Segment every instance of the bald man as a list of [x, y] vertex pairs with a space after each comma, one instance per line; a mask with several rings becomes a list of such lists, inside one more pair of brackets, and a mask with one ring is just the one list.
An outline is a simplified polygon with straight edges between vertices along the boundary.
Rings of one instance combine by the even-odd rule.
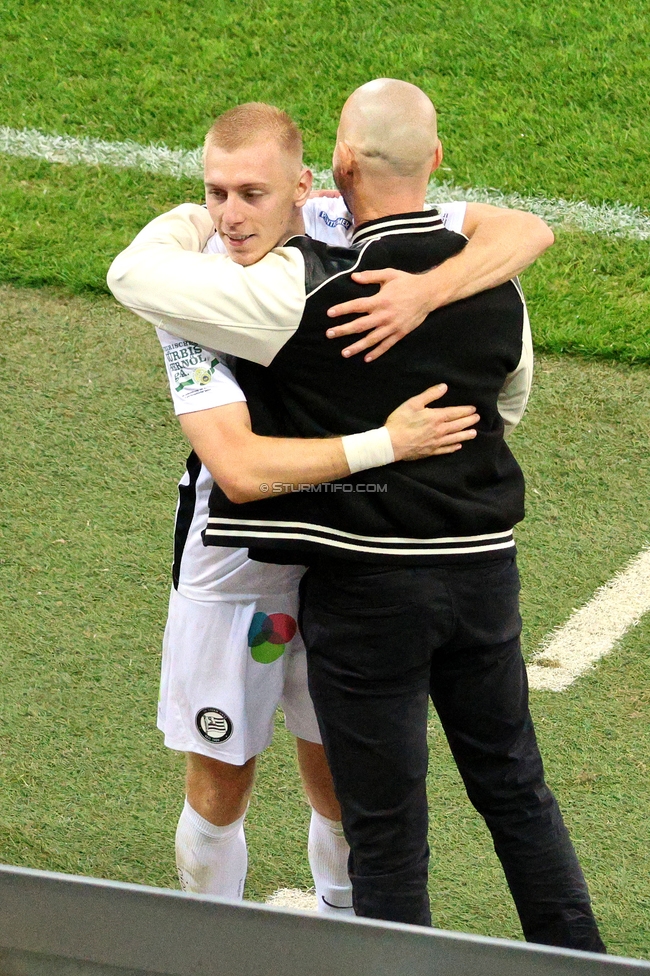
[[[428, 695], [434, 700], [470, 798], [488, 823], [528, 940], [603, 951], [585, 883], [556, 802], [546, 784], [528, 708], [526, 680], [519, 644], [518, 584], [512, 528], [523, 515], [523, 478], [502, 437], [523, 412], [530, 381], [530, 334], [518, 285], [509, 283], [435, 312], [422, 327], [370, 365], [341, 357], [341, 344], [324, 338], [330, 305], [365, 298], [354, 278], [390, 266], [412, 274], [459, 261], [465, 239], [447, 231], [435, 212], [422, 211], [429, 173], [441, 160], [433, 109], [417, 88], [383, 79], [358, 91], [346, 104], [334, 158], [335, 176], [355, 219], [354, 251], [332, 250], [302, 237], [294, 237], [255, 264], [226, 264], [198, 255], [211, 231], [211, 220], [198, 208], [182, 208], [154, 222], [115, 263], [109, 283], [122, 302], [175, 333], [246, 357], [239, 374], [256, 430], [312, 438], [342, 429], [351, 475], [321, 493], [302, 492], [234, 507], [216, 492], [205, 540], [209, 544], [242, 544], [267, 562], [302, 562], [310, 566], [302, 584], [302, 628], [308, 650], [310, 685], [351, 848], [350, 868], [356, 914], [430, 925], [427, 890], [426, 729]], [[449, 403], [476, 402], [481, 418], [476, 439], [442, 460], [387, 464], [386, 441], [380, 426], [387, 407], [426, 378], [447, 381]], [[259, 160], [286, 152], [286, 204], [290, 204], [304, 175], [280, 142], [244, 123], [224, 156], [245, 152]], [[256, 224], [228, 224], [229, 181], [218, 178], [211, 187], [225, 209], [215, 222], [236, 252], [256, 249]], [[380, 104], [387, 128], [400, 126], [400, 139], [384, 139], [372, 122]]]

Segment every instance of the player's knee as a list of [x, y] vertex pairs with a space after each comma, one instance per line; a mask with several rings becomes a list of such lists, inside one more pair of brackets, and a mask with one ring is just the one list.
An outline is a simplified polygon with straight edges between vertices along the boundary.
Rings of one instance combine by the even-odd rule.
[[188, 802], [199, 814], [212, 823], [223, 825], [233, 822], [245, 812], [253, 786], [255, 769], [255, 756], [242, 765], [236, 765], [227, 763], [194, 753], [188, 753], [186, 787]]

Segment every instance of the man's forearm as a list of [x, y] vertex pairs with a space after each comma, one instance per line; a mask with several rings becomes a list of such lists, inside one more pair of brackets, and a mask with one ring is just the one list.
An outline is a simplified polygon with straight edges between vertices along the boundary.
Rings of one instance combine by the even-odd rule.
[[438, 384], [405, 401], [390, 414], [383, 427], [351, 435], [320, 439], [278, 438], [255, 435], [251, 430], [247, 405], [240, 401], [209, 409], [181, 414], [178, 420], [195, 451], [230, 500], [239, 503], [270, 497], [276, 492], [291, 491], [295, 485], [316, 484], [339, 479], [353, 473], [378, 467], [396, 460], [411, 460], [453, 452], [475, 436], [474, 425], [480, 420], [472, 405], [433, 408], [429, 405], [447, 393], [446, 384]]
[[470, 239], [463, 251], [421, 276], [429, 296], [430, 311], [442, 306], [504, 283], [519, 274], [537, 259], [554, 241], [553, 233], [541, 218], [523, 211], [505, 210], [484, 205], [470, 204], [463, 230]]
[[346, 477], [350, 472], [341, 437], [326, 439], [273, 438], [256, 435], [249, 431], [217, 434], [207, 426], [199, 413], [185, 414], [179, 418], [183, 429], [198, 456], [230, 500], [238, 504], [269, 497], [276, 493], [289, 491], [301, 484], [317, 484]]

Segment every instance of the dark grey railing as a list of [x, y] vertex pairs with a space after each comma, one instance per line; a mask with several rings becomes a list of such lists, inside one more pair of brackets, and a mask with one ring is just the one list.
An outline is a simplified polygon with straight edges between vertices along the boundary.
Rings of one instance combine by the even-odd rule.
[[528, 945], [527, 944], [366, 920], [333, 919], [251, 903], [241, 903], [159, 889], [11, 867], [0, 867], [0, 976], [240, 976], [612, 976], [650, 972], [650, 963]]

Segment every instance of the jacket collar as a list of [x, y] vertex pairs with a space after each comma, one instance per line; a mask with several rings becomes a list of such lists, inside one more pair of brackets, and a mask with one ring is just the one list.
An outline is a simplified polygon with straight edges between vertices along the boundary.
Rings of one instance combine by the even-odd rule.
[[380, 218], [365, 222], [355, 229], [351, 240], [352, 245], [357, 245], [372, 238], [381, 237], [393, 234], [420, 233], [444, 229], [442, 218], [437, 210], [432, 209], [410, 213], [404, 213]]

